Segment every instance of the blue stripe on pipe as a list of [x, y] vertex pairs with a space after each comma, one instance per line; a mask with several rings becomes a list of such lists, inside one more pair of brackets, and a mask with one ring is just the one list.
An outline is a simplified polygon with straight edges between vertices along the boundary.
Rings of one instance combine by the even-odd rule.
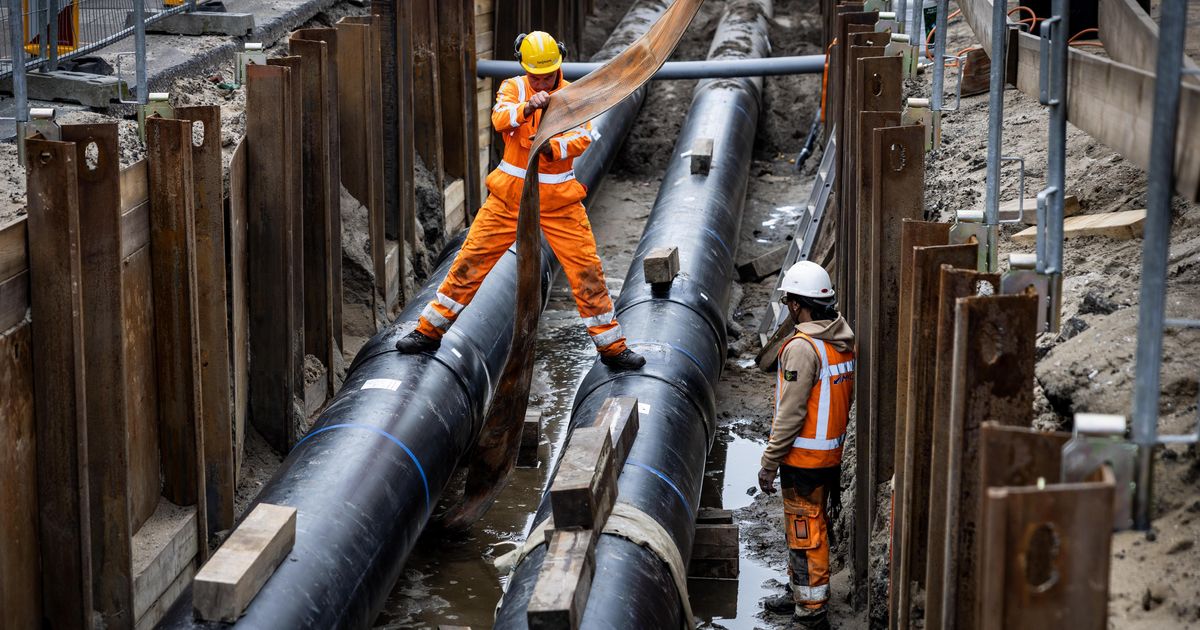
[[696, 366], [702, 370], [705, 368], [700, 362], [694, 355], [683, 348], [679, 346], [672, 344], [666, 344], [674, 350], [684, 355], [692, 361]]
[[419, 460], [410, 448], [395, 436], [377, 427], [367, 425], [347, 423], [326, 426], [311, 432], [298, 442], [293, 449], [297, 449], [312, 437], [330, 430], [346, 428], [364, 429], [385, 437], [398, 446], [408, 455], [415, 465], [422, 481], [427, 508], [431, 509], [429, 488], [426, 474]]
[[682, 492], [673, 481], [660, 471], [648, 465], [627, 458], [626, 465], [631, 465], [642, 469], [656, 476], [666, 483], [671, 488], [687, 510], [690, 515], [691, 511], [690, 503]]

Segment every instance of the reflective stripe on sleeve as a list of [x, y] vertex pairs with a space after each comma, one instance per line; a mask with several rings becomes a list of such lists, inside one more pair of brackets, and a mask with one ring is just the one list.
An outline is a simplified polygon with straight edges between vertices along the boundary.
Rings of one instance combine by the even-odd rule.
[[[539, 183], [544, 184], [558, 184], [567, 182], [575, 179], [574, 171], [572, 170], [559, 174], [553, 174], [539, 173]], [[526, 169], [514, 165], [503, 160], [497, 168], [507, 174], [523, 179], [526, 177]]]

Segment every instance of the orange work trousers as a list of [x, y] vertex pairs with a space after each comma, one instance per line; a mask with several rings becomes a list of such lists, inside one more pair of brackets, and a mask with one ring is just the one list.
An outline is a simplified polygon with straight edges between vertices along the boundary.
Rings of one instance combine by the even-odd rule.
[[[548, 242], [560, 263], [571, 286], [578, 310], [598, 351], [604, 356], [613, 356], [626, 350], [626, 342], [614, 312], [590, 224], [583, 204], [576, 202], [566, 206], [541, 213], [541, 226]], [[422, 312], [417, 330], [431, 338], [441, 338], [472, 299], [487, 275], [506, 250], [515, 242], [519, 207], [508, 203], [496, 195], [489, 195], [472, 224], [465, 241], [435, 297]]]
[[830, 594], [829, 539], [825, 508], [828, 482], [838, 483], [836, 474], [830, 473], [837, 468], [809, 469], [780, 466], [780, 478], [784, 505], [786, 536], [789, 550], [788, 565], [789, 580], [795, 603], [799, 606], [815, 612], [826, 606]]

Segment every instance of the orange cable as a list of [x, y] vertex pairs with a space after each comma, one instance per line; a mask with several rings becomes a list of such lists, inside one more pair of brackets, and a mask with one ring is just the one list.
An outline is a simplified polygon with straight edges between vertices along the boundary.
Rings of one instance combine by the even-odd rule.
[[1098, 28], [1089, 28], [1080, 31], [1074, 35], [1068, 40], [1068, 44], [1076, 43], [1074, 42], [1083, 35], [1094, 32], [1098, 34]]

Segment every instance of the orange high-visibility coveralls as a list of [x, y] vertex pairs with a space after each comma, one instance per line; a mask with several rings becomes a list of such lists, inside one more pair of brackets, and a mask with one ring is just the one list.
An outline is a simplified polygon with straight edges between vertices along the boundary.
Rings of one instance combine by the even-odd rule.
[[[505, 149], [502, 164], [488, 175], [486, 182], [490, 194], [472, 224], [465, 242], [434, 299], [423, 310], [416, 330], [432, 338], [441, 338], [474, 296], [484, 279], [505, 251], [514, 243], [526, 165], [542, 112], [536, 109], [528, 119], [525, 115], [526, 102], [535, 93], [524, 75], [504, 80], [498, 91], [492, 117], [493, 127], [504, 136]], [[615, 316], [587, 214], [581, 202], [586, 196], [586, 188], [574, 178], [573, 160], [583, 153], [592, 141], [591, 123], [587, 123], [552, 138], [549, 145], [553, 153], [552, 159], [540, 158], [540, 224], [572, 287], [578, 310], [598, 351], [604, 356], [613, 356], [627, 349], [625, 340]], [[569, 83], [560, 77], [556, 91]]]

